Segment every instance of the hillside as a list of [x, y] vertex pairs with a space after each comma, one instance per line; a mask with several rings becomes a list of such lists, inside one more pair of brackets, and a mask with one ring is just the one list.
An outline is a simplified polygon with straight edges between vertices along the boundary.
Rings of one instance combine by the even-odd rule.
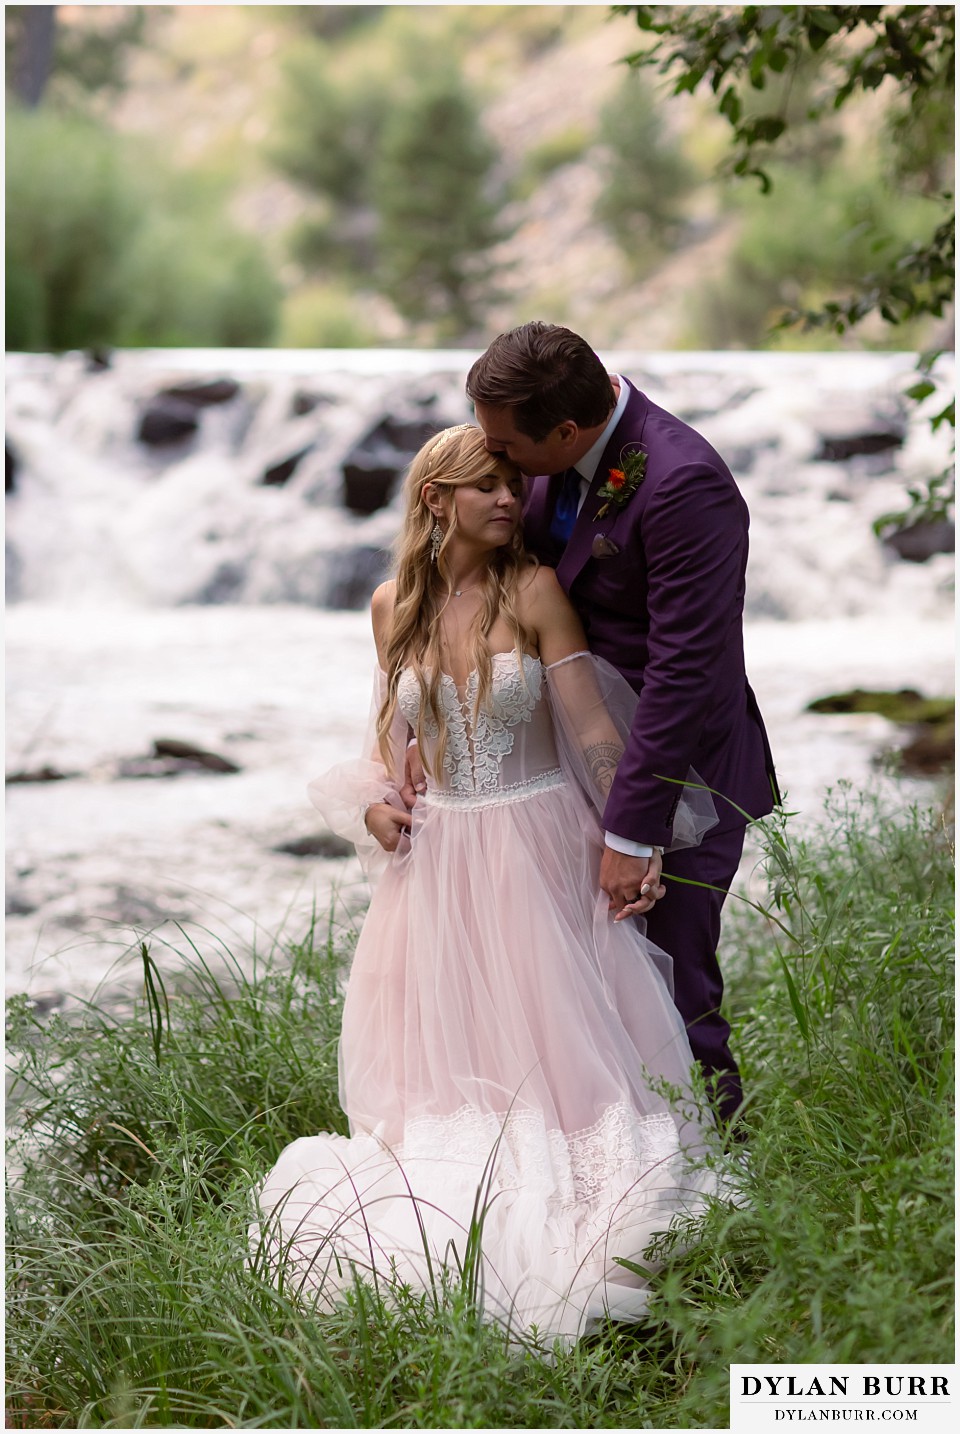
[[[568, 323], [605, 348], [938, 348], [951, 345], [951, 325], [925, 319], [893, 328], [872, 316], [851, 334], [774, 332], [784, 305], [818, 307], [929, 236], [941, 205], [950, 143], [941, 131], [947, 97], [909, 149], [892, 147], [885, 127], [893, 84], [810, 123], [825, 71], [803, 60], [764, 91], [760, 112], [789, 113], [791, 149], [776, 153], [774, 197], [762, 199], [755, 181], [721, 176], [731, 134], [708, 95], [674, 97], [663, 77], [622, 64], [643, 39], [632, 20], [603, 5], [212, 5], [55, 7], [63, 36], [91, 40], [113, 59], [109, 26], [133, 10], [144, 18], [140, 41], [123, 52], [122, 85], [88, 94], [62, 69], [50, 87], [47, 116], [67, 113], [67, 131], [13, 143], [23, 224], [14, 292], [22, 315], [20, 347], [76, 347], [76, 335], [46, 320], [35, 298], [35, 256], [51, 253], [45, 226], [78, 232], [78, 221], [52, 197], [88, 185], [91, 233], [112, 207], [93, 193], [119, 150], [128, 174], [116, 206], [135, 205], [140, 234], [86, 246], [76, 262], [107, 269], [84, 280], [109, 309], [111, 287], [124, 292], [100, 330], [122, 346], [275, 343], [282, 347], [474, 345], [494, 331], [535, 315]], [[106, 127], [88, 156], [80, 129], [69, 130], [71, 109], [90, 109]], [[447, 141], [428, 104], [461, 84]], [[59, 299], [70, 274], [49, 277], [46, 313], [73, 314]], [[473, 104], [496, 159], [479, 159]], [[492, 201], [500, 236], [492, 238], [485, 202]]]
[[[667, 259], [642, 284], [631, 278], [624, 255], [592, 214], [601, 185], [602, 152], [596, 140], [598, 113], [623, 80], [622, 58], [636, 42], [635, 26], [603, 5], [567, 7], [474, 7], [473, 24], [459, 28], [458, 61], [483, 98], [485, 126], [502, 154], [502, 179], [516, 182], [530, 157], [564, 136], [583, 136], [584, 153], [542, 175], [529, 193], [510, 201], [502, 215], [512, 235], [494, 250], [500, 299], [488, 311], [491, 331], [536, 315], [580, 327], [604, 347], [684, 347], [690, 287], [700, 275], [718, 271], [733, 235], [733, 221], [714, 218], [697, 226], [697, 239]], [[268, 166], [285, 60], [299, 40], [283, 6], [180, 6], [150, 16], [150, 46], [131, 55], [125, 93], [104, 111], [110, 122], [125, 133], [169, 136], [170, 151], [184, 166], [200, 166], [230, 183], [230, 213], [271, 245], [292, 300], [307, 280], [286, 257], [283, 237], [310, 206], [310, 198]], [[384, 301], [371, 295], [362, 302], [361, 312], [388, 343], [410, 332]], [[432, 7], [424, 22], [439, 28], [458, 20], [449, 7]]]

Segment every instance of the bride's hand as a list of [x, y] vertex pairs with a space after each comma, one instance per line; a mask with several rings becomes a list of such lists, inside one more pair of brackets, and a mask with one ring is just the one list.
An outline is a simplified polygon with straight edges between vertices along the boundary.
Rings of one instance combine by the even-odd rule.
[[367, 810], [365, 816], [365, 827], [387, 853], [395, 852], [402, 838], [408, 833], [412, 823], [410, 813], [401, 811], [386, 802], [372, 804]]
[[600, 869], [600, 886], [609, 898], [609, 910], [615, 914], [614, 921], [620, 921], [630, 916], [644, 914], [650, 911], [658, 900], [666, 894], [666, 888], [660, 883], [662, 859], [657, 851], [650, 857], [633, 857], [605, 847]]

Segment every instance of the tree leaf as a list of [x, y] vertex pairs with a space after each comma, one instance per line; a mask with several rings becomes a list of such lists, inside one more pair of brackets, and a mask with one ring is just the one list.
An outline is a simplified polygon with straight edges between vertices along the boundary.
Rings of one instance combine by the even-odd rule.
[[735, 88], [731, 86], [725, 90], [719, 106], [719, 111], [734, 125], [738, 124], [742, 111], [742, 104]]

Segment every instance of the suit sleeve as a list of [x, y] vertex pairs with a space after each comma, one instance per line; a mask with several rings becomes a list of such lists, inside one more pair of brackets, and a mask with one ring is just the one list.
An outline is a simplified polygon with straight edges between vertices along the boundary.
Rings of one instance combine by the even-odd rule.
[[741, 620], [748, 523], [745, 504], [728, 474], [707, 464], [689, 463], [670, 470], [651, 493], [642, 516], [641, 538], [647, 563], [649, 634], [644, 683], [623, 757], [604, 811], [604, 826], [609, 831], [637, 841], [670, 847], [675, 812], [701, 731], [710, 714], [718, 677]]

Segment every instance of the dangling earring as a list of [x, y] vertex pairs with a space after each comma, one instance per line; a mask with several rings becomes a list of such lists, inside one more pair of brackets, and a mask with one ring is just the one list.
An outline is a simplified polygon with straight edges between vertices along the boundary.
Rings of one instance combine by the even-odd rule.
[[439, 550], [442, 545], [444, 534], [438, 520], [436, 521], [430, 536], [430, 559], [432, 563], [436, 563], [438, 558]]

